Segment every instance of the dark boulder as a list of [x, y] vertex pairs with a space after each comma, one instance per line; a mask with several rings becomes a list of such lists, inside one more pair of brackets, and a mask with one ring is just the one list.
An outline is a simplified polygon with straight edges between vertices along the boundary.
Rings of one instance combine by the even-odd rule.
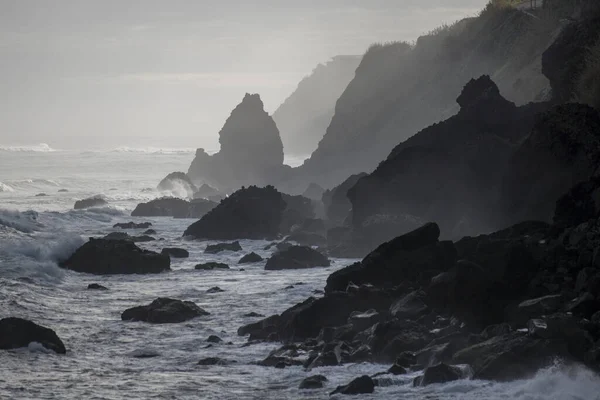
[[156, 235], [157, 233], [157, 231], [153, 229], [148, 229], [142, 233], [144, 234], [142, 235]]
[[217, 286], [216, 286], [207, 290], [206, 293], [210, 294], [219, 293], [225, 292], [226, 291]]
[[148, 242], [157, 240], [153, 237], [146, 235], [143, 235], [139, 236], [131, 236], [127, 239], [134, 243], [143, 242]]
[[272, 257], [268, 259], [264, 270], [306, 269], [304, 268], [325, 267], [330, 266], [330, 262], [325, 256], [309, 247], [303, 246], [293, 246], [288, 249], [280, 252], [275, 253]]
[[199, 199], [189, 201], [178, 198], [170, 197], [162, 197], [164, 198], [155, 199], [148, 202], [138, 204], [131, 215], [137, 217], [156, 217], [165, 216], [179, 218], [201, 218], [211, 210], [218, 204], [209, 200]]
[[36, 324], [35, 323], [24, 319], [13, 317], [0, 319], [0, 349], [5, 350], [26, 347], [32, 342], [39, 343], [46, 348], [60, 354], [66, 354], [66, 349], [63, 343], [53, 330]]
[[97, 239], [90, 238], [90, 240], [82, 246], [68, 259], [60, 264], [61, 267], [80, 272], [102, 275], [113, 274], [132, 274], [159, 273], [170, 270], [170, 261], [169, 257], [150, 251], [141, 249], [133, 243], [129, 241]]
[[181, 194], [185, 194], [186, 197], [192, 197], [197, 190], [196, 186], [193, 183], [187, 175], [183, 172], [174, 172], [169, 174], [158, 184], [157, 189], [160, 191], [165, 191], [176, 192]]
[[87, 289], [92, 290], [107, 290], [109, 289], [104, 286], [100, 285], [96, 283], [93, 283], [88, 285]]
[[242, 239], [269, 240], [277, 237], [282, 219], [282, 214], [286, 206], [281, 194], [272, 186], [261, 188], [252, 186], [237, 191], [224, 200], [216, 207], [198, 221], [187, 228], [183, 235], [201, 239], [224, 240]]
[[431, 384], [448, 382], [458, 380], [462, 378], [462, 372], [460, 368], [452, 366], [442, 363], [438, 364], [438, 365], [426, 368], [423, 375], [418, 377], [414, 379], [413, 384], [415, 386], [426, 386]]
[[223, 340], [219, 337], [215, 335], [210, 335], [207, 339], [206, 341], [210, 343], [221, 343]]
[[299, 386], [299, 389], [311, 390], [314, 389], [319, 389], [324, 387], [324, 383], [327, 382], [327, 378], [325, 376], [321, 375], [313, 375], [302, 380]]
[[113, 228], [130, 229], [146, 229], [153, 225], [149, 222], [140, 223], [136, 223], [132, 221], [131, 222], [125, 223], [118, 223], [114, 225], [113, 224]]
[[223, 251], [230, 251], [235, 252], [243, 250], [238, 240], [234, 242], [230, 243], [221, 243], [210, 245], [208, 245], [204, 251], [205, 254], [215, 254], [219, 253]]
[[95, 207], [102, 207], [108, 205], [108, 202], [101, 197], [100, 196], [96, 196], [94, 197], [88, 198], [81, 200], [76, 201], [74, 207], [74, 209], [83, 209]]
[[102, 239], [107, 240], [131, 240], [131, 236], [128, 233], [124, 232], [112, 232], [108, 234]]
[[187, 258], [189, 257], [189, 253], [187, 250], [179, 248], [163, 248], [161, 252], [161, 254], [166, 255], [172, 258]]
[[588, 180], [580, 183], [574, 186], [557, 200], [553, 220], [554, 224], [561, 227], [572, 227], [588, 221], [597, 218], [600, 212], [600, 177], [593, 177]]
[[347, 385], [339, 386], [331, 393], [331, 395], [336, 394], [350, 395], [365, 394], [369, 394], [374, 392], [375, 387], [375, 383], [371, 377], [365, 375], [355, 379], [348, 384]]
[[216, 357], [209, 357], [207, 358], [201, 359], [197, 364], [197, 365], [206, 366], [214, 366], [216, 365], [221, 366], [230, 364], [236, 361], [230, 361]]
[[206, 262], [208, 263], [199, 264], [195, 266], [196, 271], [197, 270], [205, 270], [224, 269], [230, 269], [228, 265], [223, 263], [213, 262]]
[[135, 307], [125, 310], [120, 317], [124, 321], [132, 320], [133, 321], [140, 321], [159, 324], [164, 323], [179, 323], [201, 316], [209, 315], [209, 313], [199, 307], [194, 303], [189, 301], [184, 301], [166, 298], [158, 298], [148, 305]]
[[250, 253], [244, 256], [239, 260], [238, 264], [256, 263], [257, 262], [263, 261], [263, 258], [257, 254], [253, 252]]

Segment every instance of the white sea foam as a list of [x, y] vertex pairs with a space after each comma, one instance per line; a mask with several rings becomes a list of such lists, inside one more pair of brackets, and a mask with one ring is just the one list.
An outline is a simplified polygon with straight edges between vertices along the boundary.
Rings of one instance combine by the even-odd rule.
[[41, 143], [36, 145], [20, 146], [8, 146], [0, 145], [0, 151], [21, 152], [52, 152], [57, 151], [45, 143]]
[[12, 187], [1, 182], [0, 183], [0, 192], [13, 192], [15, 191]]
[[146, 147], [141, 148], [122, 146], [113, 150], [113, 152], [122, 153], [134, 153], [157, 154], [191, 154], [195, 153], [196, 149], [194, 148], [168, 148]]
[[25, 233], [30, 233], [40, 228], [40, 224], [38, 221], [38, 213], [34, 211], [29, 211], [21, 212], [14, 210], [0, 209], [0, 227], [11, 228], [17, 231]]

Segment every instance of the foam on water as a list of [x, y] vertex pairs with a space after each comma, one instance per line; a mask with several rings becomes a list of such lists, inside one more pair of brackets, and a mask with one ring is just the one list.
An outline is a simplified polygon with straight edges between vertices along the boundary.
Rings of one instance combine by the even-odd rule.
[[0, 192], [14, 192], [14, 189], [12, 187], [5, 184], [1, 182], [0, 183]]
[[57, 151], [45, 143], [41, 143], [37, 145], [23, 146], [6, 146], [0, 145], [0, 151], [13, 152], [52, 152]]

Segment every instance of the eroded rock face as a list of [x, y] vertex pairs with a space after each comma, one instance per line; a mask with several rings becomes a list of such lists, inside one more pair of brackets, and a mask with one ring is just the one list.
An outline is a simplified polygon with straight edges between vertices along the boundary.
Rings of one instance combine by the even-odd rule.
[[0, 319], [0, 349], [13, 349], [23, 347], [27, 347], [31, 342], [35, 342], [39, 343], [46, 348], [60, 354], [66, 354], [66, 349], [63, 343], [53, 330], [36, 324], [28, 320], [14, 317]]
[[275, 253], [272, 257], [268, 259], [264, 270], [307, 269], [305, 268], [323, 267], [330, 266], [330, 261], [324, 255], [309, 247], [305, 246], [293, 246], [285, 250]]
[[219, 133], [220, 151], [212, 156], [208, 155], [203, 149], [198, 149], [196, 156], [189, 168], [188, 175], [195, 181], [203, 181], [218, 189], [226, 191], [250, 184], [263, 185], [273, 182], [273, 178], [282, 173], [283, 167], [283, 145], [276, 125], [272, 118], [264, 111], [263, 104], [258, 94], [246, 94], [243, 100], [232, 112]]
[[170, 270], [170, 260], [168, 256], [159, 254], [148, 250], [143, 250], [136, 246], [133, 242], [125, 240], [116, 240], [96, 239], [90, 238], [90, 240], [82, 246], [68, 259], [60, 264], [64, 268], [70, 269], [75, 271], [100, 275], [117, 274], [134, 274], [159, 273]]
[[101, 207], [105, 206], [109, 203], [101, 197], [99, 196], [94, 196], [96, 197], [92, 197], [81, 200], [76, 201], [74, 207], [74, 209], [83, 209], [95, 207]]
[[201, 218], [207, 213], [215, 207], [218, 203], [203, 199], [195, 199], [190, 201], [178, 198], [170, 197], [165, 197], [153, 200], [146, 203], [141, 203], [137, 205], [131, 215], [145, 217], [168, 216], [178, 218]]
[[241, 239], [253, 239], [258, 240], [265, 239], [272, 240], [278, 236], [282, 219], [282, 214], [287, 206], [281, 195], [274, 187], [270, 186], [263, 188], [252, 186], [248, 188], [242, 188], [224, 200], [216, 207], [198, 221], [187, 228], [184, 235], [200, 239], [226, 240]]
[[209, 315], [209, 313], [199, 307], [194, 303], [189, 301], [184, 301], [166, 298], [158, 298], [148, 305], [135, 307], [125, 310], [120, 317], [124, 321], [140, 321], [152, 323], [178, 323], [186, 321], [199, 316]]

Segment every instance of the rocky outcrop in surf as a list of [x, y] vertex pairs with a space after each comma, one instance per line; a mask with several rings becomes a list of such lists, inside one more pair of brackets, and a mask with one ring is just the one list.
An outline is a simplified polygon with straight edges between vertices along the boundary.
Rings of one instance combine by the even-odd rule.
[[97, 207], [102, 207], [108, 205], [108, 202], [101, 196], [100, 195], [92, 197], [76, 201], [74, 205], [74, 209], [83, 209]]
[[218, 203], [201, 198], [190, 200], [191, 201], [173, 197], [162, 197], [164, 198], [155, 199], [148, 202], [138, 204], [131, 214], [131, 216], [140, 217], [148, 217], [167, 216], [177, 218], [201, 218], [216, 206]]
[[200, 316], [205, 316], [210, 314], [191, 301], [184, 301], [167, 298], [158, 298], [148, 305], [135, 307], [125, 310], [120, 317], [124, 321], [142, 321], [156, 324], [173, 323], [178, 323], [187, 321]]
[[53, 330], [39, 325], [31, 321], [15, 317], [0, 318], [0, 349], [6, 350], [26, 347], [33, 342], [41, 344], [45, 348], [53, 351], [59, 354], [65, 354], [66, 350], [65, 346], [61, 340]]
[[192, 197], [196, 193], [198, 189], [193, 183], [186, 173], [182, 172], [174, 172], [167, 175], [157, 186], [157, 190], [175, 193], [184, 197]]
[[265, 112], [263, 104], [258, 94], [246, 94], [243, 100], [232, 112], [219, 133], [220, 151], [212, 156], [207, 154], [203, 149], [198, 149], [187, 174], [194, 182], [203, 182], [226, 192], [233, 190], [246, 185], [264, 185], [278, 181], [283, 173], [283, 145], [276, 125], [272, 118]]

